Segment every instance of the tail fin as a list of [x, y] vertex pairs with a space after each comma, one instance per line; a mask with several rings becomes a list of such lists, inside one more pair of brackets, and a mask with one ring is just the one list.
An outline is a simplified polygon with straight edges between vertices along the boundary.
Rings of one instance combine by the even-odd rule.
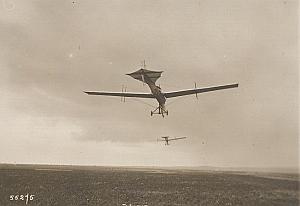
[[143, 82], [147, 83], [148, 79], [149, 80], [154, 83], [161, 77], [161, 73], [164, 71], [153, 71], [144, 69], [140, 69], [135, 72], [127, 74], [128, 75], [135, 79], [136, 79]]

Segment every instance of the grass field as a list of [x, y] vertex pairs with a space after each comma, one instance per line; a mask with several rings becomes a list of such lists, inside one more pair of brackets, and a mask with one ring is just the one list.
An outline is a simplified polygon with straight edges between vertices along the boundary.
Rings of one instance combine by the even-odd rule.
[[[45, 166], [10, 166], [0, 167], [0, 206], [17, 205], [62, 205], [115, 205], [141, 206], [143, 205], [154, 206], [167, 205], [171, 206], [180, 205], [190, 206], [199, 205], [250, 205], [256, 206], [279, 205], [286, 206], [299, 205], [299, 176], [296, 174], [284, 174], [233, 172], [207, 171], [178, 170], [136, 169], [98, 167]], [[34, 195], [32, 200], [20, 200], [21, 195], [27, 195], [25, 194]]]

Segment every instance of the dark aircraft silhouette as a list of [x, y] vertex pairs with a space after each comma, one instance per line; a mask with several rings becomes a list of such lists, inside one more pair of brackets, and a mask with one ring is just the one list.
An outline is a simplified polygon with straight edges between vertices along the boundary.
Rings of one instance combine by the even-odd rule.
[[181, 137], [175, 138], [171, 138], [168, 136], [164, 136], [160, 138], [164, 139], [162, 140], [158, 139], [157, 141], [164, 141], [165, 143], [165, 145], [169, 145], [169, 141], [179, 140], [180, 139], [184, 139], [188, 137]]
[[125, 97], [144, 98], [156, 99], [159, 105], [155, 110], [151, 111], [151, 116], [154, 114], [161, 114], [164, 118], [164, 114], [168, 115], [168, 111], [165, 106], [166, 100], [170, 98], [194, 94], [197, 96], [198, 93], [210, 92], [213, 91], [233, 88], [238, 87], [238, 84], [232, 84], [202, 88], [198, 88], [169, 92], [162, 92], [161, 88], [154, 83], [161, 77], [162, 71], [153, 71], [145, 69], [145, 60], [142, 66], [142, 68], [135, 72], [127, 74], [133, 78], [143, 82], [149, 86], [151, 93], [132, 93], [124, 91], [120, 92], [112, 92], [90, 91], [84, 92], [89, 95], [96, 95], [115, 96], [119, 96], [125, 98]]

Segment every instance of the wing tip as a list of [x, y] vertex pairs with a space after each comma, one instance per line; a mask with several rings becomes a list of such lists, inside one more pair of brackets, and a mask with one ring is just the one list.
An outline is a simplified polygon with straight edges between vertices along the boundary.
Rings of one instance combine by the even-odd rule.
[[87, 91], [81, 91], [84, 93], [88, 95], [90, 95], [91, 92]]

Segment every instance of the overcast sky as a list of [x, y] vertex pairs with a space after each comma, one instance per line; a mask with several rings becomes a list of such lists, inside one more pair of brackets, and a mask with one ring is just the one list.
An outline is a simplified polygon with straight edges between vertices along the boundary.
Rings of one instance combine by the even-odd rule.
[[[297, 50], [298, 5], [296, 0], [258, 0], [240, 1], [236, 0], [220, 1], [216, 0], [182, 1], [140, 1], [56, 0], [30, 1], [2, 0], [0, 7], [0, 95], [0, 162], [13, 163], [29, 163], [160, 166], [219, 166], [296, 167], [298, 163], [298, 96], [299, 92]], [[200, 94], [198, 100], [193, 96], [167, 100], [168, 117], [150, 116], [150, 112], [157, 103], [153, 100], [139, 101], [127, 98], [124, 104], [116, 97], [89, 96], [81, 92], [88, 90], [111, 91], [121, 91], [124, 84], [130, 92], [148, 92], [150, 88], [124, 74], [137, 70], [145, 58], [148, 69], [165, 71], [158, 82], [164, 91], [194, 88], [194, 81], [200, 87], [239, 83], [239, 88]], [[155, 140], [164, 135], [189, 137], [184, 140], [173, 142], [167, 147]]]

